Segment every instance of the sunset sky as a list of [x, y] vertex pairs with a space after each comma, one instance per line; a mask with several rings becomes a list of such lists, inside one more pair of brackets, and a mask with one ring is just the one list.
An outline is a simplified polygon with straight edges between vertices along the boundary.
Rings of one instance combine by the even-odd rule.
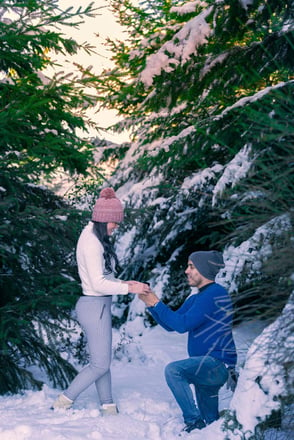
[[[103, 68], [111, 67], [110, 54], [103, 44], [104, 39], [108, 36], [122, 39], [124, 35], [119, 25], [111, 13], [107, 8], [107, 1], [103, 0], [94, 0], [95, 7], [99, 8], [98, 15], [94, 18], [86, 18], [86, 22], [78, 27], [80, 29], [66, 27], [65, 32], [70, 35], [80, 43], [82, 43], [86, 41], [96, 47], [95, 51], [98, 55], [89, 55], [81, 51], [77, 57], [72, 57], [71, 62], [74, 60], [86, 67], [93, 66], [93, 70], [97, 75]], [[101, 111], [97, 114], [91, 113], [91, 115], [102, 127], [106, 127], [115, 122], [117, 118], [115, 112], [110, 110]], [[104, 137], [114, 142], [123, 142], [128, 140], [128, 133], [114, 135], [94, 132], [92, 136]], [[83, 8], [89, 3], [85, 2], [73, 2], [70, 0], [60, 0], [60, 4], [63, 9], [70, 7], [77, 9], [81, 4]], [[65, 69], [68, 62], [64, 61], [62, 63]]]

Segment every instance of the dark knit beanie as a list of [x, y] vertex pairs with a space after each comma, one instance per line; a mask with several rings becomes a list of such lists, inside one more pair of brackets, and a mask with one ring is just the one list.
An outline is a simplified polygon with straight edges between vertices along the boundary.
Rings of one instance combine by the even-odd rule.
[[94, 207], [92, 218], [93, 221], [107, 223], [109, 222], [118, 223], [122, 221], [124, 216], [124, 210], [121, 202], [116, 196], [115, 192], [112, 188], [108, 187], [103, 189], [102, 189]]
[[194, 265], [201, 275], [210, 280], [214, 280], [217, 274], [221, 268], [225, 267], [222, 255], [220, 252], [213, 250], [211, 251], [198, 251], [193, 253], [189, 256], [189, 260], [191, 260]]

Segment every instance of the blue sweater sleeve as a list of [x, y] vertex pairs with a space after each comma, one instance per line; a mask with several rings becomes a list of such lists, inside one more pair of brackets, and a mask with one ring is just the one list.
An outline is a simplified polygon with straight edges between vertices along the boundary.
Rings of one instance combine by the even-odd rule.
[[169, 331], [173, 331], [173, 329], [167, 326], [160, 318], [160, 317], [157, 312], [157, 308], [161, 305], [160, 304], [164, 305], [164, 304], [160, 302], [155, 306], [157, 307], [149, 307], [148, 309], [151, 314], [158, 324], [160, 324], [165, 330]]
[[205, 321], [207, 316], [214, 308], [213, 302], [206, 296], [196, 294], [189, 297], [177, 311], [173, 311], [160, 301], [155, 308], [149, 308], [150, 311], [155, 320], [164, 328], [169, 331], [176, 331], [179, 333], [184, 333], [188, 331], [193, 330], [199, 326]]

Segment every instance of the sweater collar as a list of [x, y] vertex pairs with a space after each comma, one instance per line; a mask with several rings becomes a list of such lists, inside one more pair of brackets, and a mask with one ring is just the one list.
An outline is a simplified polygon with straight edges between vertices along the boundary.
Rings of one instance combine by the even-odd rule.
[[202, 292], [207, 288], [213, 284], [215, 284], [215, 283], [213, 280], [212, 282], [207, 284], [204, 286], [200, 288], [199, 287], [199, 292]]

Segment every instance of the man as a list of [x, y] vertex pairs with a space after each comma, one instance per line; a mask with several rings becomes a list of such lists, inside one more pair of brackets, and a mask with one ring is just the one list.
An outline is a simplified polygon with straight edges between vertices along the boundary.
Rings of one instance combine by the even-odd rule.
[[[230, 368], [233, 372], [237, 360], [236, 350], [232, 334], [232, 307], [229, 295], [225, 288], [214, 281], [217, 274], [224, 265], [222, 254], [216, 250], [194, 252], [189, 256], [187, 268], [185, 272], [190, 286], [198, 288], [198, 293], [190, 296], [177, 311], [173, 311], [161, 301], [153, 292], [140, 296], [157, 322], [168, 331], [176, 331], [180, 333], [188, 332], [188, 348], [189, 358], [173, 362], [167, 365], [165, 371], [166, 381], [182, 411], [185, 424], [184, 431], [189, 432], [195, 429], [201, 429], [219, 418], [218, 407], [218, 392], [228, 379]], [[190, 384], [194, 385], [197, 404], [196, 406]]]

